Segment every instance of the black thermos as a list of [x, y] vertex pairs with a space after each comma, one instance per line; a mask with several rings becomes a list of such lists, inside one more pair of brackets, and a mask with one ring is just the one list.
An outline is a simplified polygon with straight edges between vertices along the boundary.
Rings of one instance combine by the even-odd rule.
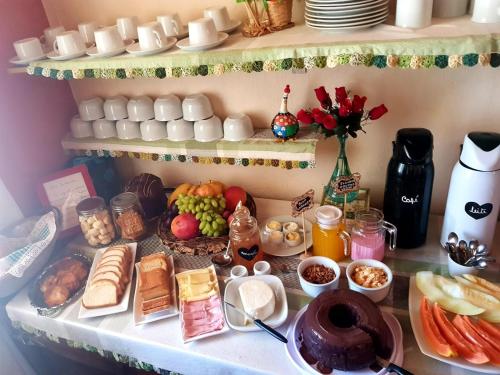
[[399, 130], [393, 143], [393, 155], [388, 164], [384, 198], [384, 216], [386, 220], [394, 224], [397, 228], [397, 248], [413, 248], [423, 245], [426, 239], [432, 191], [434, 174], [434, 167], [432, 159], [433, 145], [433, 137], [431, 132], [424, 128], [405, 128]]

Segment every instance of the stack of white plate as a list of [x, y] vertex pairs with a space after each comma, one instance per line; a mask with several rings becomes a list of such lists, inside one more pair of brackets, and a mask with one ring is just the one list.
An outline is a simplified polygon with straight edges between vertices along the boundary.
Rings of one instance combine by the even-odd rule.
[[305, 15], [305, 21], [308, 26], [316, 29], [333, 30], [353, 30], [371, 27], [384, 22], [388, 15], [388, 0], [306, 0]]

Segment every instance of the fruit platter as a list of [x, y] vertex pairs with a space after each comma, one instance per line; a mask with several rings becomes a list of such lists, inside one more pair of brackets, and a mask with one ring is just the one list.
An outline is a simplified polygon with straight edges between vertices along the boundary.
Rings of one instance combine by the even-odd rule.
[[256, 206], [252, 196], [239, 186], [226, 187], [222, 182], [212, 180], [196, 185], [185, 183], [178, 186], [169, 197], [167, 203], [167, 209], [160, 217], [157, 230], [158, 234], [164, 243], [175, 252], [193, 255], [206, 255], [218, 253], [226, 249], [228, 239], [229, 225], [232, 219], [232, 215], [239, 202], [249, 208], [253, 217], [256, 213]]
[[409, 305], [411, 325], [420, 349], [425, 355], [449, 364], [477, 372], [498, 374], [500, 370], [500, 327], [498, 327], [500, 310], [500, 286], [485, 279], [471, 275], [457, 276], [453, 279], [433, 274], [429, 271], [421, 271], [411, 278], [410, 284]]

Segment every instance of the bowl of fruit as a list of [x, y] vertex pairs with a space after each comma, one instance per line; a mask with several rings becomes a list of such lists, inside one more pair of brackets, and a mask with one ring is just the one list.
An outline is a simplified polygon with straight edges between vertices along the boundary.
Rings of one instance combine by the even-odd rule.
[[158, 234], [164, 243], [171, 249], [176, 252], [193, 255], [208, 255], [217, 253], [225, 250], [228, 240], [229, 224], [236, 206], [240, 201], [249, 208], [253, 217], [256, 213], [256, 207], [253, 199], [242, 187], [234, 186], [226, 188], [224, 184], [218, 181], [211, 180], [205, 183], [197, 185], [186, 183], [179, 185], [168, 198], [167, 209], [161, 216], [158, 225]]

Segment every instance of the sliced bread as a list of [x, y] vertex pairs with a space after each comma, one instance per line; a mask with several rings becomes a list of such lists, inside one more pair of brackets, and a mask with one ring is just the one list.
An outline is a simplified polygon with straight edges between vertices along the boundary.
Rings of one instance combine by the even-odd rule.
[[168, 269], [166, 257], [164, 253], [158, 253], [143, 257], [142, 258], [140, 264], [141, 273], [142, 272], [148, 272], [154, 269], [160, 268], [166, 271]]
[[88, 287], [83, 296], [82, 301], [83, 306], [88, 309], [105, 307], [117, 305], [119, 302], [119, 297], [118, 288], [117, 284], [110, 280], [100, 280]]
[[123, 269], [115, 265], [106, 265], [99, 267], [94, 273], [92, 277], [93, 278], [100, 274], [108, 272], [112, 272], [116, 274], [123, 282], [125, 284], [127, 283], [126, 278], [125, 278]]
[[92, 280], [90, 285], [92, 285], [96, 283], [101, 280], [110, 280], [117, 284], [119, 288], [119, 293], [120, 295], [124, 292], [125, 286], [122, 280], [116, 273], [112, 272], [103, 272], [105, 273], [100, 273], [94, 276]]
[[112, 260], [117, 261], [125, 265], [127, 262], [127, 260], [124, 255], [109, 255], [107, 256], [105, 255], [100, 259], [99, 264], [102, 264]]

